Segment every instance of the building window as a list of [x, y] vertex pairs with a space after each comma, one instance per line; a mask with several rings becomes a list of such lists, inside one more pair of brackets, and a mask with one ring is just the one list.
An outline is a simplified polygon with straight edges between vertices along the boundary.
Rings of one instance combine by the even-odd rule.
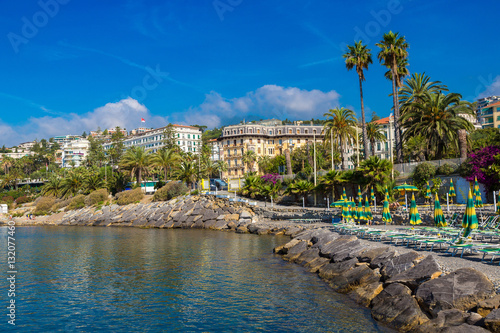
[[230, 150], [228, 150], [228, 157], [231, 156]]
[[257, 133], [260, 134], [260, 129], [257, 129]]
[[282, 145], [282, 141], [283, 140], [279, 139], [279, 145]]
[[293, 144], [293, 139], [289, 139], [289, 144]]
[[380, 151], [381, 150], [381, 146], [379, 141], [377, 144], [377, 151]]
[[305, 132], [305, 134], [308, 134], [308, 129], [306, 129]]
[[268, 150], [268, 154], [271, 155], [273, 154], [273, 152], [272, 148], [269, 148]]
[[233, 144], [236, 145], [236, 141], [238, 140], [233, 140]]
[[249, 143], [252, 144], [252, 139], [249, 139]]
[[252, 129], [249, 129], [249, 133], [252, 134], [253, 130], [252, 132]]
[[292, 134], [292, 129], [289, 129], [289, 134]]
[[300, 130], [298, 128], [296, 131], [296, 134], [300, 134]]
[[388, 146], [388, 142], [385, 142], [385, 151], [388, 151], [389, 150]]
[[261, 148], [259, 146], [258, 150], [258, 154], [261, 154]]
[[297, 143], [300, 143], [301, 142], [300, 139], [297, 139]]
[[231, 160], [228, 160], [228, 167], [231, 167]]
[[234, 155], [237, 155], [237, 149], [234, 149]]
[[316, 134], [316, 129], [314, 129], [313, 132], [313, 134]]
[[279, 129], [278, 134], [282, 134], [282, 131], [280, 130]]
[[260, 144], [261, 142], [260, 138], [259, 140], [258, 138], [257, 143]]
[[240, 139], [240, 143], [243, 144], [243, 139]]
[[245, 154], [244, 153], [244, 148], [241, 148], [241, 155]]

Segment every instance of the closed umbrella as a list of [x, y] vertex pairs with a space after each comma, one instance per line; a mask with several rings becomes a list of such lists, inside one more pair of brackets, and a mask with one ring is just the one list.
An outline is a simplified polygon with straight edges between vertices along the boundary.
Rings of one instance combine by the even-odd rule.
[[475, 207], [478, 208], [482, 208], [483, 206], [483, 204], [480, 191], [478, 191], [477, 193], [476, 191], [475, 202]]
[[463, 217], [462, 226], [465, 230], [464, 231], [463, 237], [468, 237], [472, 231], [474, 229], [478, 228], [478, 221], [474, 204], [473, 199], [472, 192], [469, 188], [468, 198], [466, 206], [466, 210]]
[[413, 193], [412, 196], [410, 208], [410, 224], [415, 225], [421, 224], [422, 223], [417, 207], [414, 195]]
[[349, 207], [347, 200], [348, 199], [344, 199], [344, 203], [342, 209], [342, 215], [343, 219], [345, 222], [349, 222], [349, 221], [352, 217], [350, 212]]
[[477, 177], [475, 177], [474, 190], [474, 195], [476, 196], [480, 195], [480, 191], [479, 186], [477, 179]]
[[364, 213], [363, 215], [365, 220], [370, 221], [374, 220], [373, 219], [372, 212], [371, 214], [371, 209], [369, 203], [369, 201], [367, 197], [365, 197], [365, 202]]
[[[373, 186], [371, 188], [371, 199], [373, 203], [375, 200], [375, 196]], [[500, 196], [500, 193], [499, 194]]]
[[496, 210], [496, 214], [500, 214], [500, 192], [499, 190], [498, 195]]
[[430, 201], [431, 197], [431, 193], [429, 183], [428, 181], [426, 187], [425, 199]]
[[358, 186], [358, 201], [362, 201], [363, 198], [362, 197], [360, 186]]
[[347, 199], [345, 188], [343, 188], [343, 190], [342, 199], [348, 200]]
[[452, 204], [453, 202], [452, 196], [453, 197], [457, 196], [456, 195], [456, 193], [454, 188], [453, 181], [454, 180], [450, 179], [450, 183], [449, 194], [448, 194], [451, 199]]
[[392, 221], [392, 217], [390, 213], [389, 206], [388, 196], [386, 196], [384, 202], [383, 206], [382, 221], [386, 223], [384, 224], [391, 223]]
[[439, 200], [437, 192], [435, 195], [434, 210], [434, 222], [435, 224], [438, 228], [447, 226], [441, 206]]
[[363, 212], [362, 198], [360, 198], [358, 202], [358, 205], [356, 211], [356, 216], [357, 220], [362, 220], [364, 219]]

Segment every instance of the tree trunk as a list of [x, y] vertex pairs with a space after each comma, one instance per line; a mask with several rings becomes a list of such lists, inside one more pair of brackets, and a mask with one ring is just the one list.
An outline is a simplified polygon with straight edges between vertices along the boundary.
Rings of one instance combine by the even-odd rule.
[[167, 167], [164, 167], [164, 181], [166, 184], [167, 178]]
[[375, 156], [375, 141], [373, 140], [372, 139], [370, 143], [371, 145], [371, 155], [374, 156]]
[[141, 183], [141, 170], [139, 167], [137, 174], [137, 181], [140, 187]]
[[460, 158], [462, 161], [462, 162], [466, 160], [467, 158], [467, 134], [466, 130], [462, 129], [458, 130], [458, 137], [460, 152]]
[[285, 157], [286, 161], [287, 175], [292, 175], [292, 166], [291, 162], [290, 151], [289, 149], [285, 149]]
[[362, 126], [363, 145], [363, 149], [364, 159], [368, 159], [367, 143], [367, 131], [365, 119], [364, 103], [363, 94], [362, 83], [362, 79], [360, 75], [359, 77], [360, 92], [361, 106]]
[[339, 141], [340, 145], [340, 151], [342, 163], [342, 170], [345, 171], [346, 169], [345, 161], [344, 156], [344, 147], [342, 145], [342, 139], [341, 137]]
[[396, 162], [401, 164], [402, 158], [402, 154], [401, 135], [399, 121], [400, 116], [399, 111], [399, 106], [397, 89], [396, 85], [397, 65], [395, 58], [392, 70], [391, 68], [392, 76], [393, 99], [394, 109], [394, 125], [395, 133], [396, 155]]

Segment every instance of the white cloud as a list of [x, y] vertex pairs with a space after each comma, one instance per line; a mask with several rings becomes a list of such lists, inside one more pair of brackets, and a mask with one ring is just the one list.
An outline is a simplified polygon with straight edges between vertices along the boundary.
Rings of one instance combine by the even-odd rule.
[[[340, 95], [335, 91], [323, 92], [319, 90], [305, 90], [293, 87], [285, 87], [274, 85], [265, 85], [254, 91], [249, 92], [244, 96], [231, 99], [226, 99], [216, 92], [212, 92], [206, 95], [204, 102], [185, 111], [166, 117], [151, 114], [147, 107], [130, 97], [115, 103], [109, 103], [90, 112], [80, 115], [72, 113], [63, 117], [50, 115], [30, 118], [26, 124], [19, 126], [10, 126], [0, 121], [1, 145], [12, 146], [23, 142], [69, 134], [80, 134], [84, 131], [96, 130], [99, 126], [102, 130], [119, 126], [128, 130], [143, 126], [158, 128], [172, 122], [189, 125], [198, 124], [212, 128], [237, 122], [243, 119], [268, 119], [272, 118], [283, 119], [288, 118], [289, 120], [319, 118], [331, 108], [338, 106]], [[146, 118], [146, 123], [141, 125], [140, 118]]]
[[144, 117], [147, 121], [146, 126], [161, 126], [167, 123], [166, 119], [162, 117], [151, 117], [148, 109], [136, 100], [129, 97], [118, 102], [114, 103], [109, 103], [92, 111], [82, 115], [78, 115], [73, 113], [65, 117], [55, 117], [47, 116], [30, 118], [26, 124], [19, 126], [10, 126], [0, 122], [0, 130], [2, 137], [0, 144], [8, 146], [16, 145], [22, 142], [62, 135], [71, 134], [80, 134], [84, 131], [95, 130], [98, 126], [103, 130], [106, 128], [113, 128], [117, 126], [130, 130], [138, 127], [142, 125], [140, 121]]
[[[479, 80], [481, 84], [478, 88], [482, 87], [486, 87], [486, 89], [476, 97], [478, 98], [482, 98], [495, 95], [500, 95], [500, 75], [497, 76], [493, 79], [491, 75], [486, 79], [481, 76], [477, 79]], [[477, 90], [476, 93], [477, 95]]]
[[210, 128], [227, 124], [228, 121], [241, 120], [246, 117], [269, 119], [270, 118], [287, 119], [308, 119], [320, 117], [331, 108], [339, 105], [339, 101], [340, 95], [335, 91], [323, 92], [319, 90], [305, 90], [293, 87], [285, 87], [274, 85], [266, 85], [256, 90], [248, 93], [244, 96], [231, 99], [226, 99], [216, 92], [212, 92], [206, 95], [205, 101], [199, 106], [190, 108], [187, 112], [175, 114], [174, 120], [188, 124], [202, 124], [206, 125]]

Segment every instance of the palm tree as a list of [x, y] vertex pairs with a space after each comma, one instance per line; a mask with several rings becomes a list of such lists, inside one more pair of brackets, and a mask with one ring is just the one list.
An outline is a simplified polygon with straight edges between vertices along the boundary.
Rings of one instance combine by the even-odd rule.
[[217, 173], [218, 171], [221, 179], [222, 177], [222, 172], [226, 172], [228, 168], [227, 162], [223, 160], [219, 160], [215, 162], [215, 170]]
[[[409, 66], [408, 59], [406, 58], [398, 58], [397, 62], [398, 61], [396, 73], [397, 73], [396, 78], [396, 84], [398, 88], [402, 87], [404, 78], [409, 75], [409, 71], [407, 67]], [[393, 71], [389, 70], [385, 72], [384, 77], [389, 80], [392, 81], [392, 72]], [[399, 89], [398, 90], [398, 96], [399, 94]]]
[[315, 187], [313, 183], [306, 180], [297, 180], [290, 184], [289, 184], [285, 192], [285, 194], [292, 194], [296, 197], [301, 195], [304, 199], [306, 206], [307, 204], [307, 194], [314, 190]]
[[357, 126], [355, 116], [353, 111], [345, 108], [337, 108], [331, 110], [323, 115], [328, 118], [327, 119], [324, 124], [325, 136], [325, 145], [331, 140], [330, 144], [337, 143], [340, 147], [340, 151], [342, 162], [342, 170], [346, 170], [346, 161], [344, 157], [344, 145], [352, 144], [353, 139], [356, 135], [356, 131], [354, 126]]
[[258, 176], [254, 174], [250, 174], [245, 177], [244, 184], [241, 191], [242, 195], [252, 197], [250, 198], [255, 198], [262, 195], [262, 188], [263, 184], [262, 179]]
[[432, 79], [424, 73], [414, 73], [410, 78], [406, 79], [404, 84], [399, 92], [399, 102], [401, 106], [401, 114], [404, 114], [407, 110], [411, 108], [411, 103], [418, 102], [423, 100], [427, 94], [431, 94], [436, 93], [440, 91], [448, 91], [447, 86], [443, 84], [439, 81], [429, 81]]
[[380, 62], [391, 70], [392, 74], [392, 78], [393, 100], [394, 110], [396, 151], [397, 161], [401, 163], [402, 157], [402, 147], [400, 123], [400, 116], [398, 96], [397, 85], [399, 81], [398, 78], [398, 67], [399, 59], [406, 58], [408, 54], [407, 50], [409, 46], [404, 37], [400, 37], [398, 33], [391, 32], [384, 34], [383, 39], [375, 45], [381, 49], [377, 56]]
[[177, 179], [186, 182], [187, 186], [192, 189], [192, 184], [196, 181], [197, 173], [197, 166], [195, 162], [187, 160], [183, 160], [174, 174]]
[[176, 164], [180, 159], [179, 155], [174, 149], [170, 149], [164, 147], [164, 148], [160, 149], [155, 153], [151, 155], [151, 159], [150, 161], [152, 166], [154, 166], [162, 168], [164, 173], [164, 181], [167, 181], [169, 172], [171, 172], [172, 166]]
[[319, 182], [325, 190], [331, 190], [332, 194], [332, 201], [336, 200], [335, 199], [335, 192], [336, 186], [337, 186], [344, 182], [344, 180], [342, 177], [342, 173], [338, 171], [334, 170], [330, 170], [328, 173], [323, 176], [319, 177]]
[[96, 173], [91, 173], [84, 178], [84, 185], [86, 192], [90, 193], [91, 192], [105, 187], [104, 181], [100, 173], [94, 172]]
[[61, 178], [60, 178], [56, 176], [52, 176], [43, 186], [41, 192], [42, 195], [55, 196], [55, 197], [59, 196], [60, 192], [61, 192], [62, 186]]
[[386, 137], [383, 133], [381, 125], [373, 121], [367, 124], [367, 139], [370, 143], [371, 147], [371, 156], [375, 156], [375, 142], [377, 141], [382, 142], [386, 142], [387, 141]]
[[422, 100], [411, 104], [411, 109], [401, 117], [401, 121], [404, 125], [405, 132], [404, 133], [405, 138], [410, 138], [414, 136], [421, 135], [426, 139], [428, 152], [434, 152], [434, 158], [441, 159], [448, 144], [453, 148], [458, 151], [458, 130], [464, 129], [468, 131], [472, 131], [474, 127], [468, 120], [458, 115], [468, 111], [464, 106], [471, 103], [461, 101], [461, 95], [456, 93], [450, 93], [446, 95], [441, 92], [432, 94], [426, 94]]
[[249, 172], [253, 171], [253, 166], [257, 159], [257, 154], [252, 150], [248, 150], [246, 151], [245, 151], [242, 158], [242, 162], [246, 164], [247, 166], [247, 172]]
[[384, 159], [381, 159], [377, 156], [371, 156], [368, 160], [362, 161], [358, 170], [362, 172], [363, 176], [367, 181], [368, 188], [375, 185], [380, 184], [386, 183], [390, 179], [392, 167], [392, 163], [388, 160]]
[[122, 169], [130, 171], [131, 174], [135, 174], [137, 182], [140, 186], [142, 178], [141, 177], [143, 173], [146, 173], [150, 164], [151, 155], [148, 154], [143, 147], [131, 147], [126, 151], [121, 160], [119, 164]]
[[259, 172], [264, 174], [269, 167], [271, 163], [271, 159], [269, 156], [265, 155], [266, 156], [260, 156], [257, 163], [258, 163]]
[[421, 135], [417, 135], [409, 138], [405, 138], [404, 153], [405, 160], [409, 159], [414, 160], [421, 161], [425, 161], [427, 152], [427, 146], [425, 138]]
[[[347, 46], [348, 50], [343, 56], [345, 58], [346, 68], [350, 70], [356, 67], [356, 71], [358, 75], [359, 81], [360, 93], [361, 105], [362, 127], [363, 142], [367, 142], [367, 129], [366, 127], [365, 116], [363, 94], [362, 83], [365, 79], [363, 71], [365, 69], [367, 70], [369, 64], [372, 64], [371, 49], [368, 48], [367, 45], [363, 45], [361, 40], [354, 43], [354, 46]], [[367, 147], [364, 145], [364, 158], [367, 159], [368, 157]]]
[[79, 193], [83, 188], [84, 184], [84, 180], [80, 172], [76, 171], [77, 170], [72, 170], [67, 176], [67, 177], [62, 180], [61, 185], [61, 190], [60, 194], [64, 197], [74, 196], [75, 195]]

